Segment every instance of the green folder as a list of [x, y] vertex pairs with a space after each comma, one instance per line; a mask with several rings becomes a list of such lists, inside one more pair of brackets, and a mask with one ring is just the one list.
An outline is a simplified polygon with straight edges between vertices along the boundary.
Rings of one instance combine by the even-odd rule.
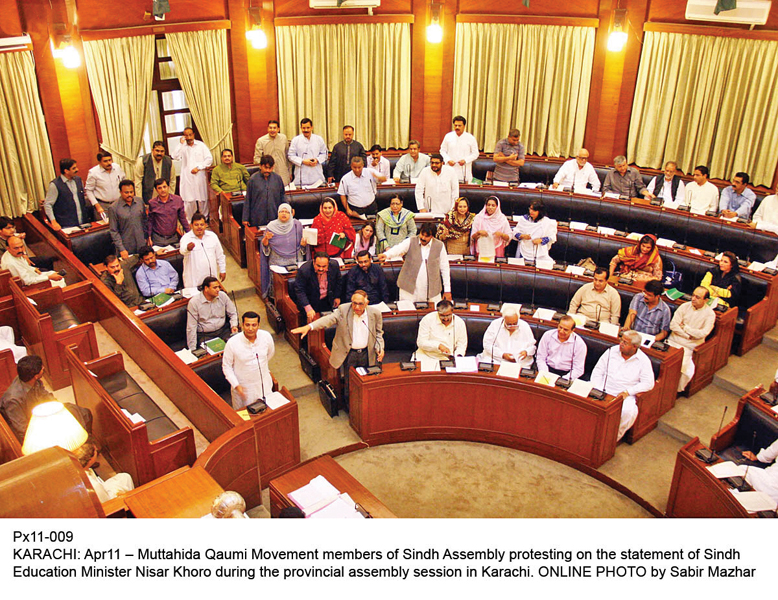
[[225, 347], [226, 343], [223, 339], [219, 338], [215, 338], [206, 341], [205, 344], [207, 351], [211, 354], [216, 354], [223, 351]]
[[158, 307], [164, 304], [170, 300], [171, 296], [163, 292], [151, 297], [151, 301], [154, 305]]
[[676, 300], [683, 296], [685, 294], [675, 288], [672, 288], [665, 291], [665, 295], [672, 300]]
[[342, 250], [345, 248], [348, 242], [348, 238], [344, 236], [343, 238], [339, 237], [339, 234], [333, 233], [331, 238], [329, 244], [338, 248]]

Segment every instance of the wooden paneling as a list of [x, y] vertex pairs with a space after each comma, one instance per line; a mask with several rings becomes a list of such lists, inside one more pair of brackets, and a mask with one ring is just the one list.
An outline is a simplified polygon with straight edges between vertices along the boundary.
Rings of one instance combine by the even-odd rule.
[[24, 33], [24, 28], [22, 27], [21, 18], [17, 3], [17, 0], [0, 0], [0, 14], [2, 14], [2, 20], [0, 20], [0, 37], [10, 37], [19, 36]]
[[531, 0], [529, 9], [519, 0], [512, 1], [498, 0], [459, 0], [459, 13], [466, 13], [508, 15], [528, 15], [596, 17], [598, 13], [598, 0], [580, 0], [564, 3], [557, 0]]
[[[686, 2], [682, 0], [649, 0], [648, 20], [654, 22], [677, 23], [684, 23], [699, 26], [704, 26], [707, 24], [702, 21], [693, 21], [685, 19]], [[774, 30], [778, 29], [778, 3], [773, 2], [767, 22], [764, 26], [757, 26], [755, 30], [768, 29]], [[718, 23], [710, 23], [706, 25], [719, 25], [723, 27], [747, 30], [749, 26], [745, 25]]]
[[[83, 29], [102, 29], [157, 24], [153, 19], [145, 21], [143, 17], [145, 12], [151, 10], [152, 0], [122, 0], [121, 9], [117, 9], [117, 3], [103, 0], [78, 0], [79, 27]], [[227, 18], [227, 0], [175, 0], [171, 3], [171, 12], [166, 15], [164, 23], [175, 23], [208, 20], [217, 20]], [[25, 2], [29, 0], [19, 0]]]
[[[325, 16], [333, 15], [342, 17], [346, 16], [367, 15], [367, 9], [310, 9], [308, 0], [275, 0], [275, 17]], [[380, 7], [373, 9], [373, 13], [377, 15], [407, 13], [411, 12], [412, 0], [382, 0]]]

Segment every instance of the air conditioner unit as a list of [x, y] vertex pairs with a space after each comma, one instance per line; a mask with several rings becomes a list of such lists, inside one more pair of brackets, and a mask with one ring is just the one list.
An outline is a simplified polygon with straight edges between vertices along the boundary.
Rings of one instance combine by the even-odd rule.
[[771, 8], [772, 1], [767, 0], [737, 0], [737, 9], [724, 11], [715, 16], [714, 11], [718, 0], [688, 0], [685, 15], [686, 19], [723, 23], [732, 23], [754, 25], [765, 25]]
[[309, 7], [313, 9], [326, 9], [349, 8], [366, 8], [370, 9], [380, 7], [381, 0], [309, 0]]
[[21, 49], [25, 49], [31, 46], [32, 43], [29, 35], [26, 34], [22, 36], [14, 37], [0, 38], [0, 51], [8, 51]]

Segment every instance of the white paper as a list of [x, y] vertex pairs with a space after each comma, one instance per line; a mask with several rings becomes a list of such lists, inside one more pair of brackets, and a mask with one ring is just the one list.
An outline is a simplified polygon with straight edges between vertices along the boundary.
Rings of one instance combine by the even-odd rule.
[[507, 182], [499, 181], [495, 180], [491, 182], [491, 186], [492, 185], [496, 187], [509, 187], [509, 183]]
[[723, 479], [731, 477], [736, 477], [743, 476], [745, 473], [746, 465], [739, 465], [731, 461], [727, 461], [711, 465], [706, 467], [713, 476], [719, 479]]
[[665, 200], [663, 203], [663, 207], [666, 208], [677, 210], [681, 204], [681, 202], [680, 201], [676, 202]]
[[265, 399], [265, 403], [269, 408], [274, 410], [290, 402], [291, 401], [279, 392], [275, 391], [271, 391]]
[[585, 272], [585, 268], [580, 266], [574, 265], [568, 265], [565, 271], [567, 273], [569, 273], [580, 276], [583, 276]]
[[525, 183], [520, 183], [518, 187], [524, 189], [537, 189], [537, 188], [539, 184], [537, 183], [533, 183], [527, 182]]
[[600, 225], [597, 229], [599, 234], [611, 236], [615, 234], [615, 228], [605, 227]]
[[535, 383], [540, 383], [538, 384], [554, 387], [556, 382], [559, 378], [559, 375], [545, 371], [541, 371], [543, 372], [539, 372], [535, 379]]
[[554, 264], [555, 264], [553, 259], [536, 259], [535, 264], [537, 268], [542, 269], [549, 270], [553, 270]]
[[449, 263], [458, 261], [462, 261], [464, 258], [464, 256], [460, 254], [449, 254], [448, 257]]
[[605, 192], [603, 195], [604, 198], [616, 199], [620, 199], [620, 194], [619, 194], [615, 192]]
[[76, 232], [81, 230], [81, 228], [77, 226], [74, 227], [63, 228], [62, 227], [61, 232], [67, 235], [70, 235]]
[[269, 269], [273, 272], [280, 274], [288, 274], [288, 270], [285, 267], [277, 265], [270, 265]]
[[313, 479], [306, 485], [290, 493], [289, 498], [302, 510], [307, 514], [310, 514], [316, 510], [322, 508], [331, 502], [341, 494], [324, 476], [320, 475]]
[[723, 256], [723, 253], [718, 253], [714, 258], [715, 261], [720, 261]]
[[503, 361], [501, 362], [498, 370], [497, 375], [511, 378], [518, 379], [520, 375], [521, 367], [519, 363]]
[[322, 508], [310, 514], [309, 518], [314, 519], [318, 518], [331, 519], [354, 519], [365, 518], [355, 507], [356, 504], [347, 493], [340, 495], [331, 502]]
[[298, 219], [298, 220], [304, 228], [305, 227], [310, 227], [313, 223], [313, 219]]
[[129, 420], [134, 424], [145, 422], [145, 420], [140, 414], [136, 413], [131, 413], [122, 407], [122, 411]]
[[687, 252], [700, 256], [702, 256], [702, 252], [699, 250], [695, 248], [687, 248]]
[[416, 310], [414, 302], [407, 300], [398, 300], [397, 305], [398, 311], [414, 311]]
[[629, 234], [628, 233], [627, 239], [632, 240], [638, 241], [643, 237], [643, 233], [633, 232]]
[[186, 298], [191, 298], [195, 296], [200, 291], [196, 289], [198, 288], [183, 288], [181, 291], [183, 297]]
[[778, 414], [778, 405], [771, 407], [771, 410], [776, 413]]
[[699, 215], [705, 215], [705, 211], [706, 212], [705, 208], [694, 208], [693, 206], [690, 210], [691, 215], [692, 214]]
[[771, 511], [776, 509], [778, 503], [765, 493], [757, 491], [736, 492], [738, 490], [731, 490], [740, 504], [750, 513], [754, 513], [765, 510]]
[[751, 262], [747, 268], [751, 271], [756, 272], [760, 272], [764, 270], [766, 266], [764, 263], [756, 261], [752, 262]]
[[306, 186], [301, 186], [301, 188], [306, 190], [318, 188], [319, 187], [324, 183], [323, 180], [319, 179], [314, 184]]
[[294, 182], [290, 182], [285, 188], [286, 191], [295, 191], [296, 189]]
[[478, 365], [477, 360], [475, 356], [455, 356], [455, 366], [456, 372], [462, 373], [473, 372], [478, 372]]
[[674, 240], [659, 237], [656, 242], [657, 246], [664, 247], [672, 248], [672, 246], [676, 243]]
[[538, 319], [551, 321], [556, 311], [552, 309], [544, 308], [537, 308], [533, 316], [534, 318]]
[[34, 306], [37, 306], [37, 302], [33, 299], [28, 297], [29, 302]]
[[643, 347], [649, 347], [653, 344], [655, 340], [655, 336], [647, 333], [640, 332], [641, 338], [642, 338], [641, 345]]
[[388, 186], [394, 186], [395, 184], [395, 183], [394, 179], [390, 178], [389, 177], [386, 181], [381, 183], [381, 185]]
[[174, 353], [187, 365], [197, 361], [199, 359], [187, 348], [185, 348]]
[[136, 309], [134, 312], [134, 314], [139, 316], [145, 314], [146, 311], [140, 310], [141, 309]]
[[736, 222], [738, 218], [737, 216], [729, 218], [729, 217], [720, 216], [721, 220], [729, 222]]
[[599, 323], [599, 329], [600, 333], [613, 337], [618, 338], [619, 333], [620, 329], [618, 324], [614, 324], [604, 321]]
[[570, 221], [570, 223], [569, 227], [571, 230], [584, 231], [588, 226], [588, 224], [584, 222], [572, 221]]
[[175, 251], [175, 249], [172, 245], [162, 246], [155, 245], [151, 247], [155, 252], [156, 253], [165, 253]]
[[575, 313], [566, 313], [575, 321], [576, 327], [583, 327], [588, 319], [583, 314]]
[[508, 264], [518, 266], [524, 266], [525, 262], [523, 258], [519, 257], [520, 258], [512, 257], [508, 257], [507, 260]]
[[305, 240], [307, 244], [314, 246], [318, 244], [318, 230], [319, 229], [315, 228], [308, 227], [303, 229], [302, 236], [303, 240]]
[[600, 197], [600, 193], [592, 190], [586, 187], [574, 187], [574, 193], [576, 194], [592, 196], [596, 197]]
[[416, 357], [421, 364], [420, 372], [435, 372], [440, 370], [439, 360], [423, 355], [421, 355]]
[[378, 308], [381, 313], [390, 313], [391, 311], [390, 307], [384, 302], [382, 302], [373, 306], [376, 308]]
[[469, 311], [472, 312], [480, 312], [481, 310], [481, 306], [479, 305], [474, 304], [470, 304], [468, 308]]
[[571, 393], [580, 397], [587, 398], [593, 387], [593, 386], [590, 382], [580, 379], [575, 379], [567, 390]]
[[494, 240], [492, 236], [486, 235], [478, 238], [476, 246], [477, 246], [477, 251], [479, 256], [487, 256], [491, 257], [495, 256], [495, 247]]

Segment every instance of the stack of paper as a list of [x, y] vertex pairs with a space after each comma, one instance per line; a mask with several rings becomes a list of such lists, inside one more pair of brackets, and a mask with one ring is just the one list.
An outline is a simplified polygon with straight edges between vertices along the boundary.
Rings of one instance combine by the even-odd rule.
[[273, 272], [278, 273], [283, 275], [288, 273], [288, 271], [285, 267], [276, 265], [270, 265], [269, 269]]
[[164, 246], [164, 247], [156, 245], [152, 246], [152, 247], [156, 254], [163, 253], [171, 252], [175, 251], [175, 250], [174, 246], [170, 245]]
[[537, 308], [533, 316], [534, 318], [538, 319], [552, 321], [556, 311], [552, 309], [542, 308]]
[[527, 182], [525, 183], [520, 183], [518, 187], [524, 189], [537, 189], [538, 185], [541, 185], [537, 183], [533, 183]]
[[520, 375], [521, 368], [520, 364], [516, 363], [508, 362], [505, 361], [501, 362], [498, 370], [497, 375], [510, 378], [518, 379]]
[[463, 261], [464, 256], [460, 254], [449, 254], [448, 256], [449, 262]]
[[303, 511], [307, 516], [328, 505], [338, 497], [341, 493], [324, 477], [320, 475], [312, 480], [306, 485], [290, 493], [289, 497], [295, 505]]
[[440, 366], [438, 360], [425, 355], [418, 355], [417, 358], [421, 364], [420, 372], [435, 372], [440, 370]]
[[659, 237], [661, 238], [658, 238], [656, 244], [661, 247], [663, 247], [672, 248], [675, 243], [677, 243], [673, 240], [664, 238]]
[[498, 181], [495, 180], [491, 182], [491, 186], [492, 185], [496, 187], [509, 187], [509, 183], [508, 182]]
[[356, 504], [353, 500], [347, 493], [341, 494], [330, 503], [318, 510], [312, 513], [309, 518], [344, 518], [348, 519], [355, 518], [366, 518], [360, 512], [356, 510]]
[[536, 259], [536, 266], [538, 269], [553, 270], [554, 264], [554, 259]]
[[613, 199], [618, 199], [620, 198], [620, 194], [616, 192], [605, 192], [602, 197]]
[[570, 223], [569, 227], [571, 230], [584, 231], [588, 226], [588, 224], [584, 222], [572, 221], [570, 221]]
[[313, 223], [313, 219], [298, 219], [298, 220], [304, 228], [305, 227], [310, 227]]
[[396, 185], [394, 179], [390, 178], [388, 178], [384, 183], [383, 181], [381, 185], [390, 186]]
[[318, 229], [316, 228], [308, 227], [303, 229], [302, 235], [302, 239], [305, 240], [308, 245], [314, 246], [318, 244]]
[[481, 306], [479, 305], [474, 304], [470, 304], [468, 308], [469, 311], [474, 312], [480, 312], [481, 310]]
[[478, 365], [477, 360], [475, 356], [455, 356], [455, 366], [456, 372], [462, 373], [473, 372], [478, 372]]
[[766, 264], [761, 262], [754, 261], [749, 264], [748, 269], [754, 272], [759, 272], [763, 271], [766, 267]]
[[573, 265], [568, 265], [565, 271], [566, 273], [570, 273], [575, 275], [582, 276], [584, 275], [585, 269], [584, 267]]
[[508, 264], [518, 266], [524, 266], [525, 262], [523, 258], [519, 257], [520, 258], [512, 257], [508, 257], [507, 260]]
[[601, 226], [600, 225], [597, 229], [599, 234], [606, 235], [614, 235], [616, 230], [613, 228]]
[[602, 334], [618, 338], [619, 333], [620, 329], [618, 324], [614, 324], [607, 322], [602, 321], [599, 325], [599, 330]]
[[539, 372], [535, 379], [535, 382], [540, 384], [549, 386], [553, 387], [560, 375], [544, 371], [543, 372]]
[[673, 209], [677, 210], [681, 203], [680, 201], [676, 202], [665, 200], [664, 199], [663, 206], [665, 208]]
[[414, 311], [416, 310], [414, 302], [407, 300], [398, 300], [397, 305], [398, 311]]
[[81, 230], [82, 229], [78, 226], [74, 226], [74, 227], [63, 228], [61, 229], [62, 233], [67, 234], [65, 235], [70, 235]]
[[721, 216], [720, 218], [725, 221], [730, 222], [736, 222], [738, 218], [737, 216], [733, 217], [729, 217]]
[[713, 476], [719, 479], [724, 479], [732, 477], [739, 477], [744, 475], [746, 467], [745, 465], [739, 465], [731, 461], [726, 461], [711, 465], [706, 467]]
[[576, 327], [583, 327], [588, 319], [583, 315], [578, 313], [566, 313], [575, 321]]
[[187, 347], [174, 353], [186, 364], [190, 364], [198, 360]]
[[185, 298], [191, 298], [195, 296], [200, 291], [196, 288], [183, 288], [181, 291], [182, 296]]
[[373, 306], [376, 308], [378, 308], [381, 313], [388, 313], [392, 312], [388, 305], [384, 302], [380, 302], [380, 303]]
[[272, 391], [265, 399], [265, 403], [269, 408], [274, 410], [290, 402], [284, 395], [276, 391]]
[[587, 398], [593, 387], [593, 386], [590, 382], [580, 379], [575, 379], [567, 390], [571, 393], [580, 397]]
[[773, 511], [777, 508], [778, 503], [765, 493], [758, 491], [751, 491], [741, 492], [734, 489], [731, 490], [740, 504], [750, 513], [754, 513], [762, 511]]

